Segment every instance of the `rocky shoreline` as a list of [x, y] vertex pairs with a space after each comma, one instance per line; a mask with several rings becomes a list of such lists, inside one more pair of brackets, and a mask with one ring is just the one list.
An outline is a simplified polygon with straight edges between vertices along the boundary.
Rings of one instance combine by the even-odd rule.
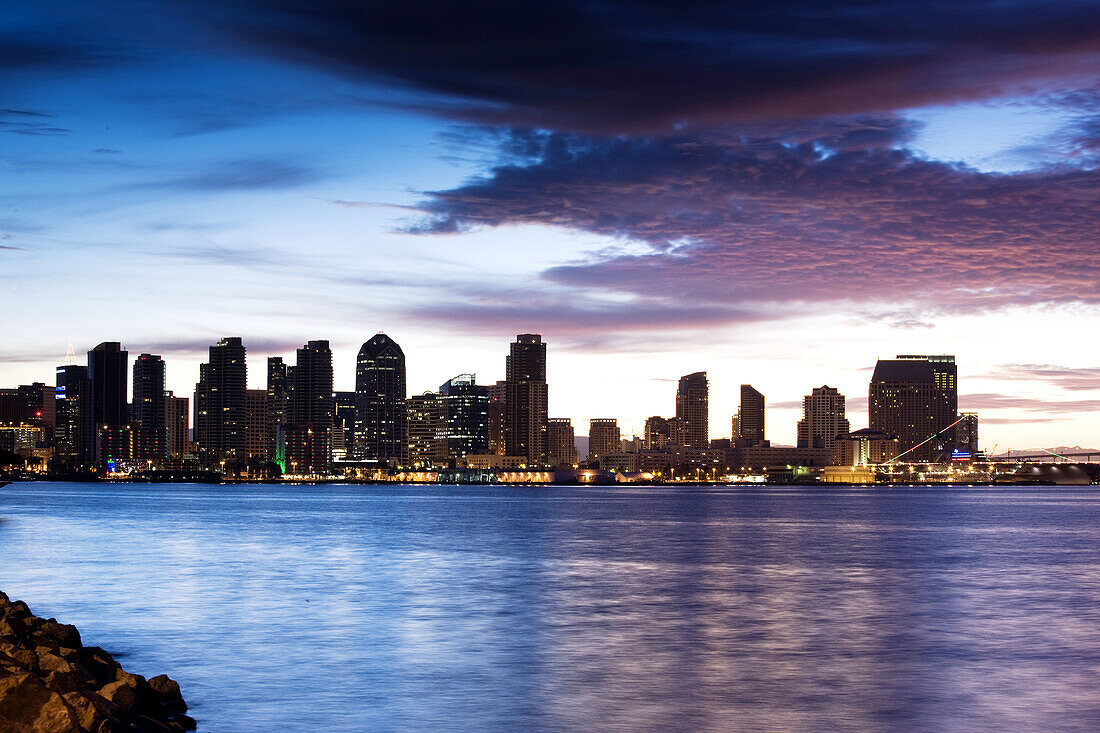
[[76, 627], [34, 616], [24, 602], [11, 600], [0, 591], [0, 731], [7, 733], [176, 733], [195, 729], [195, 721], [186, 715], [187, 707], [177, 683], [164, 674], [149, 679], [126, 672], [103, 648], [83, 646]]

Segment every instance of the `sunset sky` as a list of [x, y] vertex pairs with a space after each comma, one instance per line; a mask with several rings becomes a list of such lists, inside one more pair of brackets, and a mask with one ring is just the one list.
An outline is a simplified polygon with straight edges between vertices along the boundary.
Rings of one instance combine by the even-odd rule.
[[51, 380], [71, 338], [79, 355], [106, 339], [166, 357], [169, 388], [190, 396], [208, 346], [222, 336], [240, 335], [249, 349], [251, 386], [262, 386], [265, 356], [289, 355], [309, 338], [331, 340], [339, 389], [351, 389], [358, 346], [379, 330], [390, 334], [406, 351], [410, 394], [433, 388], [458, 373], [475, 372], [483, 383], [502, 379], [508, 344], [519, 332], [540, 332], [549, 343], [550, 415], [572, 417], [582, 435], [590, 417], [618, 417], [625, 433], [640, 432], [646, 415], [672, 413], [676, 378], [703, 369], [711, 379], [711, 437], [728, 436], [741, 382], [753, 383], [769, 399], [768, 438], [792, 444], [802, 395], [825, 383], [847, 394], [852, 428], [865, 426], [867, 384], [876, 359], [902, 353], [952, 353], [959, 362], [960, 409], [980, 412], [983, 449], [1100, 444], [1100, 244], [1100, 2], [597, 2], [163, 2], [7, 3], [0, 28], [0, 280], [6, 309], [0, 344], [0, 386]]

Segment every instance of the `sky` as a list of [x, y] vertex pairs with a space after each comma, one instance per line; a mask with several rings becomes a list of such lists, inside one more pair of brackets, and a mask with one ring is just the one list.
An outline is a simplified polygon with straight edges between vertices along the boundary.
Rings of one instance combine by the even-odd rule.
[[471, 371], [485, 384], [503, 378], [505, 354], [516, 333], [539, 332], [548, 343], [550, 416], [572, 417], [580, 435], [591, 417], [616, 417], [626, 434], [640, 433], [647, 415], [672, 415], [677, 377], [702, 369], [711, 382], [711, 437], [728, 437], [741, 382], [766, 394], [768, 438], [792, 444], [802, 396], [825, 383], [846, 394], [852, 428], [866, 426], [866, 389], [875, 360], [905, 353], [956, 354], [962, 409], [980, 413], [983, 449], [1100, 445], [1100, 347], [1096, 347], [1100, 265], [1100, 2], [718, 2], [538, 2], [203, 0], [73, 2], [6, 4], [0, 11], [0, 281], [6, 313], [0, 339], [0, 385], [50, 381], [71, 340], [79, 356], [106, 339], [166, 358], [168, 388], [189, 396], [210, 343], [240, 335], [249, 349], [251, 387], [263, 386], [263, 360], [319, 338], [333, 345], [336, 389], [352, 389], [357, 348], [381, 330], [405, 349], [411, 395]]

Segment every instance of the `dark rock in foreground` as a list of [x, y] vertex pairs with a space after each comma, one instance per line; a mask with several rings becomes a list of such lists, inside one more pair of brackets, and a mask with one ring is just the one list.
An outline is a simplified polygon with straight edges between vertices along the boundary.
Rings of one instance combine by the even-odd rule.
[[24, 602], [13, 602], [0, 591], [0, 733], [175, 733], [193, 729], [196, 723], [184, 714], [187, 708], [177, 683], [164, 675], [147, 680], [143, 676], [127, 673], [103, 648], [83, 646], [76, 627], [34, 617]]

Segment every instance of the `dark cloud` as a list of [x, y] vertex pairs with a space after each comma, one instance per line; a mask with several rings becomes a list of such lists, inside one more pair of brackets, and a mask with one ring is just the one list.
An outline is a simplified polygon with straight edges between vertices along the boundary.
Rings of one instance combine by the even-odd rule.
[[755, 137], [729, 130], [672, 137], [611, 139], [543, 132], [518, 132], [510, 147], [528, 150], [526, 161], [498, 166], [489, 175], [455, 189], [430, 193], [423, 207], [429, 218], [413, 226], [415, 232], [447, 233], [508, 224], [533, 224], [570, 228], [649, 245], [633, 254], [602, 254], [544, 271], [543, 279], [560, 285], [665, 300], [687, 309], [794, 308], [794, 303], [882, 303], [881, 319], [892, 323], [906, 304], [918, 305], [924, 320], [901, 317], [900, 327], [924, 327], [931, 314], [969, 312], [1036, 303], [1100, 303], [1100, 292], [1095, 287], [1100, 268], [1093, 254], [1100, 213], [1096, 206], [1100, 172], [1065, 168], [1003, 176], [924, 159], [886, 142], [906, 140], [907, 126], [888, 117], [823, 121], [818, 138], [806, 138], [794, 128], [781, 137]]
[[442, 96], [419, 106], [453, 117], [572, 130], [629, 132], [667, 130], [689, 123], [888, 111], [931, 103], [980, 99], [1050, 83], [1094, 77], [1099, 63], [1094, 53], [1100, 34], [1100, 6], [1095, 2], [1042, 4], [932, 0], [917, 7], [904, 0], [701, 2], [665, 3], [631, 0], [584, 3], [555, 0], [533, 3], [487, 0], [457, 3], [446, 0], [355, 2], [351, 0], [240, 0], [200, 6], [203, 19], [231, 30], [235, 37], [282, 59], [316, 65], [357, 79], [396, 84]]
[[32, 110], [14, 109], [0, 109], [0, 131], [16, 134], [38, 136], [53, 136], [70, 134], [71, 130], [58, 126], [49, 121], [53, 116], [47, 113]]

